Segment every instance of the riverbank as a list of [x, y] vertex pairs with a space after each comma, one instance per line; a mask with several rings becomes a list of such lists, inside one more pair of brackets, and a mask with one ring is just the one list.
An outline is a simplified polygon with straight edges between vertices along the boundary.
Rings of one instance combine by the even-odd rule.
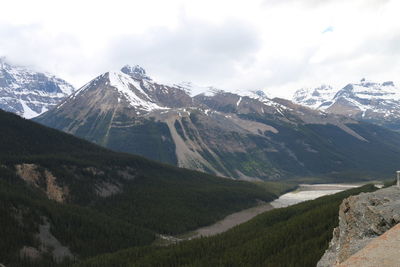
[[334, 194], [345, 190], [362, 186], [364, 184], [300, 184], [298, 188], [295, 190], [282, 195], [277, 199], [268, 203], [260, 203], [257, 206], [234, 213], [227, 216], [223, 219], [211, 225], [203, 227], [185, 234], [174, 237], [172, 236], [160, 236], [161, 239], [158, 243], [162, 245], [166, 245], [179, 242], [185, 240], [189, 240], [205, 236], [203, 237], [211, 236], [222, 233], [238, 225], [246, 222], [258, 215], [264, 212], [269, 211], [275, 208], [280, 208], [290, 206], [304, 201], [311, 200], [327, 195]]

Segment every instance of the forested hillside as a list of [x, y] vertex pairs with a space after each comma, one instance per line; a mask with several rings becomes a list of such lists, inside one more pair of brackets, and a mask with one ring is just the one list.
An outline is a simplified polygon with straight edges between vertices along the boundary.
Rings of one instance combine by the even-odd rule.
[[113, 152], [99, 147], [88, 142], [20, 118], [12, 114], [0, 111], [0, 182], [1, 233], [0, 245], [1, 251], [0, 262], [9, 266], [22, 266], [20, 254], [23, 247], [35, 248], [38, 253], [37, 265], [42, 266], [48, 261], [50, 266], [54, 266], [52, 250], [41, 249], [42, 244], [38, 235], [42, 226], [49, 222], [52, 235], [64, 246], [68, 248], [78, 261], [87, 257], [139, 245], [150, 245], [158, 234], [175, 234], [182, 233], [213, 222], [232, 212], [254, 205], [260, 200], [269, 201], [276, 197], [267, 187], [246, 182], [217, 177], [206, 174], [165, 165], [136, 156]]
[[338, 211], [341, 201], [348, 196], [364, 192], [376, 190], [373, 185], [368, 185], [354, 189], [298, 204], [287, 208], [277, 209], [261, 214], [250, 221], [224, 233], [216, 236], [183, 242], [169, 247], [154, 247], [134, 248], [94, 258], [77, 265], [81, 267], [104, 266], [224, 266], [271, 266], [275, 267], [300, 266], [315, 266], [327, 247], [332, 235], [333, 228], [338, 224]]

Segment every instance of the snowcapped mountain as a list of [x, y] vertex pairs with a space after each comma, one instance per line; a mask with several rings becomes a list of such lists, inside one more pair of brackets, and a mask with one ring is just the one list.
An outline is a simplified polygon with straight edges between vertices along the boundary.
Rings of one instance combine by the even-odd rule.
[[[294, 174], [303, 175], [337, 172], [365, 166], [364, 162], [375, 156], [377, 148], [368, 146], [375, 145], [375, 136], [371, 135], [369, 128], [352, 119], [307, 108], [282, 99], [271, 99], [262, 91], [228, 91], [211, 88], [197, 90], [193, 84], [165, 85], [152, 80], [140, 66], [124, 66], [121, 70], [107, 72], [95, 78], [62, 102], [55, 108], [34, 119], [45, 125], [73, 134], [114, 150], [137, 154], [159, 161], [183, 167], [239, 179], [273, 179]], [[386, 132], [378, 134], [381, 138]], [[203, 92], [198, 94], [193, 91]]]
[[29, 119], [37, 116], [59, 104], [63, 100], [74, 91], [73, 86], [67, 83], [67, 82], [48, 73], [42, 73], [31, 70], [25, 67], [12, 65], [7, 62], [5, 58], [0, 58], [0, 109], [12, 112]]
[[[161, 84], [151, 79], [146, 73], [144, 69], [137, 65], [133, 66], [126, 65], [120, 71], [111, 71], [103, 74], [97, 77], [78, 90], [59, 106], [58, 105], [57, 110], [72, 101], [69, 100], [84, 97], [92, 100], [89, 102], [99, 102], [108, 104], [106, 108], [129, 109], [135, 112], [136, 115], [144, 115], [156, 110], [167, 110], [173, 108], [185, 108], [201, 106], [201, 101], [195, 101], [203, 98], [212, 98], [217, 95], [230, 94], [239, 98], [235, 104], [238, 108], [243, 97], [259, 100], [268, 105], [278, 105], [270, 100], [263, 91], [252, 91], [236, 93], [226, 91], [212, 87], [200, 87], [188, 82], [178, 84], [168, 85]], [[83, 110], [90, 109], [90, 107], [81, 106]]]
[[336, 90], [329, 86], [324, 86], [313, 89], [301, 89], [296, 92], [293, 97], [293, 101], [299, 104], [307, 106], [311, 108], [318, 109], [331, 113], [349, 116], [353, 118], [379, 124], [396, 130], [400, 129], [400, 89], [391, 81], [380, 83], [373, 82], [362, 79], [359, 83], [348, 84], [343, 89]]
[[336, 91], [335, 89], [328, 85], [321, 85], [320, 87], [314, 88], [303, 88], [296, 91], [293, 97], [293, 101], [299, 104], [307, 106], [315, 109], [320, 108], [321, 105], [334, 98]]
[[125, 66], [119, 71], [113, 71], [107, 72], [97, 77], [78, 90], [57, 107], [57, 109], [64, 108], [69, 108], [68, 106], [75, 99], [85, 99], [90, 100], [87, 106], [81, 105], [81, 113], [86, 111], [89, 112], [93, 108], [92, 104], [102, 103], [99, 110], [108, 111], [109, 109], [118, 110], [128, 109], [137, 115], [146, 114], [155, 110], [164, 110], [169, 108], [186, 106], [192, 104], [192, 99], [184, 89], [156, 83], [151, 78], [147, 76], [145, 70], [139, 66]]

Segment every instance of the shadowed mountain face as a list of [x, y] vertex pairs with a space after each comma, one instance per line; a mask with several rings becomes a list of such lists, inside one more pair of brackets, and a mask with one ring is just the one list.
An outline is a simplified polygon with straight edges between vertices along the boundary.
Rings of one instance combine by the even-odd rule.
[[68, 98], [56, 108], [35, 119], [42, 124], [70, 133], [114, 150], [142, 155], [149, 158], [178, 166], [230, 177], [245, 179], [280, 179], [291, 176], [324, 175], [339, 177], [349, 177], [350, 173], [353, 179], [371, 176], [377, 173], [391, 173], [400, 162], [400, 135], [376, 126], [360, 122], [338, 115], [328, 114], [297, 105], [282, 99], [270, 99], [259, 92], [233, 93], [212, 89], [205, 93], [194, 96], [190, 95], [189, 87], [164, 85], [153, 81], [140, 66], [125, 66], [121, 71], [104, 73], [91, 81]]
[[25, 67], [17, 66], [9, 64], [4, 58], [0, 58], [0, 108], [4, 110], [12, 112], [26, 118], [32, 118], [52, 108], [58, 104], [74, 91], [73, 86], [67, 83], [67, 82], [48, 73], [37, 72]]

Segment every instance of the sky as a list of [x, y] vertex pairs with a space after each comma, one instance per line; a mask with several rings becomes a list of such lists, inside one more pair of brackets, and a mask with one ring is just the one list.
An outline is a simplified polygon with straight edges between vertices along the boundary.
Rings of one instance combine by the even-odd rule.
[[142, 66], [154, 80], [165, 83], [189, 81], [201, 86], [211, 86], [231, 90], [265, 90], [269, 95], [289, 98], [295, 90], [305, 87], [315, 87], [325, 83], [340, 88], [351, 82], [356, 82], [363, 78], [379, 82], [390, 80], [400, 83], [400, 1], [394, 0], [170, 0], [150, 0], [142, 1], [114, 0], [110, 1], [100, 0], [0, 0], [2, 14], [0, 18], [0, 56], [5, 56], [10, 62], [53, 73], [68, 81], [78, 88], [102, 73], [119, 69], [126, 64]]

